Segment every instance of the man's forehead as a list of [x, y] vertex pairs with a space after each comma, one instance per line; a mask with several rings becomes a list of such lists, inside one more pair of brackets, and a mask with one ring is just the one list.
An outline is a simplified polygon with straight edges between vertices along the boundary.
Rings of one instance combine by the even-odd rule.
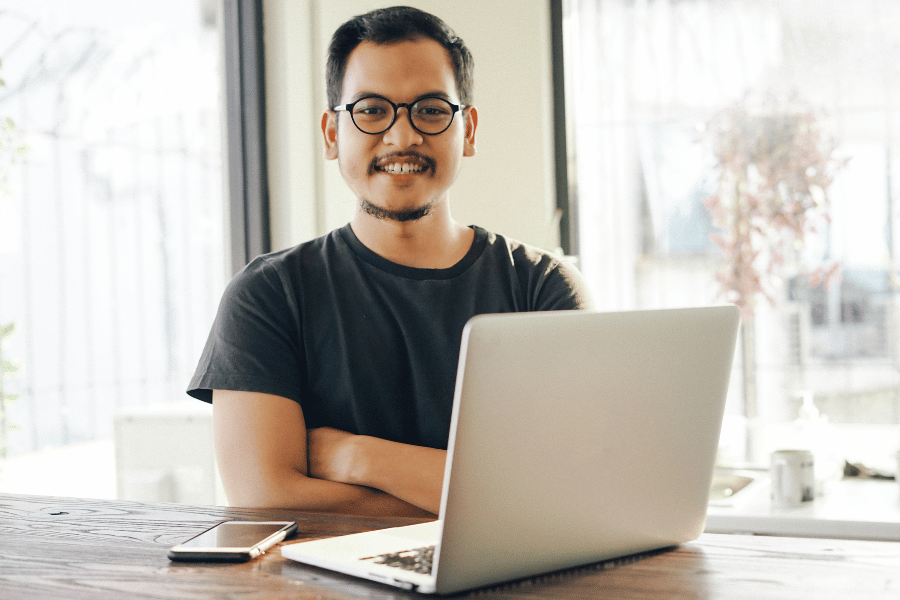
[[396, 101], [403, 101], [400, 96], [410, 99], [429, 93], [443, 91], [443, 95], [457, 99], [455, 76], [450, 57], [445, 48], [434, 40], [425, 38], [388, 44], [361, 43], [353, 50], [348, 58], [343, 83], [343, 99], [358, 95], [361, 91], [384, 95]]

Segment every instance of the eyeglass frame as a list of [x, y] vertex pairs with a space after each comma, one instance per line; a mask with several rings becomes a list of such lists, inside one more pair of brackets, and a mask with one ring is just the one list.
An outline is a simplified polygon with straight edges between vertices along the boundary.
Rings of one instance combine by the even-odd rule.
[[[368, 135], [380, 135], [390, 130], [396, 122], [399, 108], [403, 107], [407, 109], [407, 115], [410, 123], [414, 130], [421, 134], [430, 136], [439, 135], [447, 131], [452, 124], [455, 114], [458, 112], [462, 113], [469, 105], [453, 103], [443, 96], [435, 95], [425, 95], [416, 99], [410, 103], [395, 103], [385, 97], [375, 94], [371, 94], [362, 97], [351, 103], [339, 105], [332, 108], [333, 111], [338, 112], [343, 111], [348, 112], [355, 127], [361, 132]], [[452, 108], [451, 117], [445, 128], [440, 131], [431, 133], [423, 131], [416, 126], [412, 118], [412, 113], [410, 108], [419, 102], [427, 99], [437, 99], [445, 102]], [[392, 106], [393, 110], [393, 118], [386, 128], [380, 131], [372, 133], [365, 131], [358, 125], [353, 117], [353, 107], [359, 102], [374, 98], [383, 100]]]

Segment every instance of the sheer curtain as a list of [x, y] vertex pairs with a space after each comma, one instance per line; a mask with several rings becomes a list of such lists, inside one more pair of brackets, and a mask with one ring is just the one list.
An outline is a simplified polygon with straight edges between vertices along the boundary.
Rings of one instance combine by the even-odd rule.
[[204, 344], [228, 270], [226, 203], [223, 195], [220, 19], [216, 3], [208, 0], [123, 3], [112, 0], [92, 0], [83, 2], [11, 0], [0, 7], [0, 79], [0, 123], [9, 123], [9, 139], [28, 150], [12, 158], [0, 151], [0, 171], [8, 174], [0, 191], [0, 327], [12, 324], [16, 330], [0, 340], [3, 359], [20, 366], [16, 373], [2, 372], [1, 387], [8, 395], [0, 407], [0, 491], [72, 495], [114, 495], [113, 418], [127, 411], [191, 400], [183, 393]]
[[[763, 284], [774, 303], [761, 300], [745, 326], [754, 338], [737, 360], [727, 412], [741, 425], [725, 431], [722, 437], [746, 435], [748, 405], [765, 430], [748, 457], [743, 443], [734, 443], [732, 458], [759, 461], [788, 436], [802, 398], [812, 396], [848, 455], [875, 462], [887, 461], [900, 444], [900, 315], [897, 226], [900, 222], [896, 190], [900, 67], [894, 59], [900, 49], [900, 4], [886, 0], [759, 0], [564, 0], [565, 61], [573, 192], [577, 195], [580, 264], [602, 309], [626, 309], [707, 304], [728, 300], [716, 279], [727, 259], [709, 237], [719, 232], [704, 201], [717, 190], [722, 174], [713, 151], [710, 124], [727, 109], [750, 105], [790, 115], [815, 114], [815, 126], [834, 143], [835, 176], [828, 190], [831, 223], [809, 233], [793, 259], [765, 274]], [[838, 264], [844, 277], [811, 288], [804, 266]], [[748, 386], [755, 402], [748, 404]]]

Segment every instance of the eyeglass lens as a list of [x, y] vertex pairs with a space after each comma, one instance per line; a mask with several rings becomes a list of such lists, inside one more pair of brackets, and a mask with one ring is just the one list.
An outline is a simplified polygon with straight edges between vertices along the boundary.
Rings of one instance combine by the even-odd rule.
[[[452, 121], [455, 112], [453, 106], [447, 101], [440, 98], [424, 98], [415, 102], [408, 110], [413, 126], [421, 132], [428, 134], [435, 134], [440, 133], [447, 129]], [[354, 104], [351, 110], [351, 115], [355, 124], [361, 131], [371, 134], [382, 133], [390, 127], [395, 118], [395, 107], [385, 99], [375, 97], [361, 99]]]

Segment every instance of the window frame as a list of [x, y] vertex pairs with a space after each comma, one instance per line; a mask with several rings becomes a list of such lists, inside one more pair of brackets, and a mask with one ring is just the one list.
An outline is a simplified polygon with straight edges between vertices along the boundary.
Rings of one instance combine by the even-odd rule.
[[262, 0], [223, 0], [223, 20], [225, 88], [227, 193], [229, 199], [231, 263], [232, 273], [237, 273], [255, 257], [271, 251], [271, 236], [269, 220], [269, 196], [266, 127], [265, 78]]
[[566, 94], [564, 62], [563, 7], [562, 0], [549, 0], [550, 16], [550, 32], [552, 108], [554, 167], [554, 179], [560, 246], [565, 254], [571, 256], [578, 256], [580, 250], [578, 235], [578, 215], [577, 198], [572, 193], [570, 182], [575, 180], [574, 175], [569, 172], [569, 142], [567, 135]]

